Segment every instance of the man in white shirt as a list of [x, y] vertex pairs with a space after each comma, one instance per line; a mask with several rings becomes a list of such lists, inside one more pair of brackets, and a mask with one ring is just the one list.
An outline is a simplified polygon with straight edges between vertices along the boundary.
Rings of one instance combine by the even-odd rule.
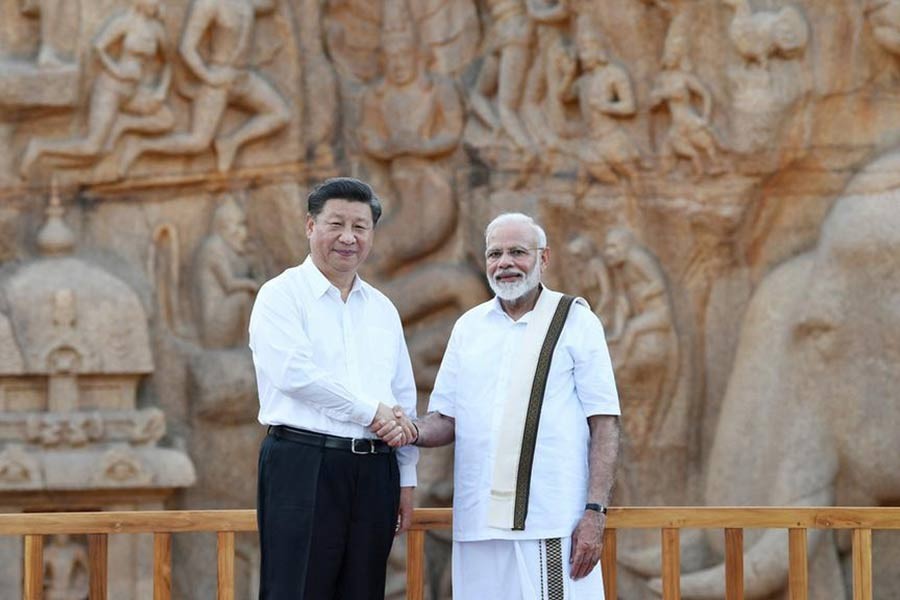
[[[544, 231], [527, 215], [514, 213], [498, 216], [486, 229], [486, 265], [488, 280], [497, 297], [465, 313], [455, 324], [431, 397], [428, 414], [416, 423], [415, 445], [432, 447], [455, 442], [453, 528], [453, 588], [455, 599], [530, 600], [537, 598], [603, 598], [602, 577], [599, 567], [606, 508], [614, 479], [619, 440], [619, 402], [602, 325], [583, 300], [564, 297], [540, 284], [551, 257]], [[552, 357], [545, 377], [537, 376], [546, 357]], [[553, 323], [564, 323], [553, 347]]]
[[397, 310], [383, 294], [360, 279], [357, 270], [369, 254], [382, 205], [368, 185], [352, 178], [331, 178], [308, 195], [307, 235], [311, 252], [304, 262], [267, 282], [260, 290], [250, 318], [250, 341], [259, 389], [259, 421], [269, 427], [259, 457], [258, 518], [261, 553], [260, 600], [384, 599], [386, 563], [394, 535], [408, 527], [411, 518], [418, 449], [403, 445], [414, 433], [397, 422], [391, 409], [414, 414], [416, 395], [412, 369]]

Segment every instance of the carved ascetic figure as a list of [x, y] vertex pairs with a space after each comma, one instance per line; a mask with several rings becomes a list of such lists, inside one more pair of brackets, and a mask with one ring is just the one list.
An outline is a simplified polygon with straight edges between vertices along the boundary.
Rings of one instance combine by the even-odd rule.
[[[654, 107], [663, 104], [669, 109], [671, 124], [660, 149], [660, 159], [663, 172], [668, 173], [674, 168], [679, 157], [690, 159], [696, 177], [702, 176], [706, 170], [700, 153], [705, 154], [711, 166], [710, 171], [715, 174], [723, 170], [719, 163], [718, 150], [719, 144], [710, 122], [712, 107], [712, 96], [704, 84], [690, 72], [690, 64], [686, 54], [686, 38], [668, 36], [662, 62], [663, 69], [658, 75], [651, 92], [651, 103]], [[695, 108], [694, 97], [699, 98], [702, 107], [699, 115]]]
[[[20, 173], [25, 176], [34, 162], [45, 155], [76, 159], [95, 159], [112, 150], [119, 138], [126, 132], [162, 133], [174, 126], [174, 114], [164, 103], [171, 78], [168, 41], [159, 14], [159, 0], [134, 0], [132, 7], [123, 13], [113, 17], [97, 36], [94, 45], [102, 67], [93, 84], [87, 122], [87, 132], [84, 137], [67, 140], [34, 139], [28, 144], [20, 165]], [[165, 62], [158, 81], [154, 82], [152, 65], [159, 57]], [[117, 59], [110, 52], [114, 46], [121, 48]]]
[[654, 256], [636, 240], [633, 233], [626, 229], [615, 228], [608, 232], [602, 256], [609, 271], [609, 297], [599, 303], [608, 305], [609, 319], [606, 324], [607, 340], [618, 379], [629, 383], [622, 386], [627, 391], [622, 400], [629, 405], [630, 417], [623, 423], [630, 445], [638, 451], [651, 442], [673, 396], [678, 368], [678, 349], [667, 283], [662, 270]]
[[[119, 174], [124, 175], [136, 159], [145, 153], [198, 155], [214, 144], [218, 171], [223, 172], [230, 170], [238, 150], [246, 143], [273, 133], [288, 124], [290, 116], [287, 104], [275, 87], [251, 68], [253, 31], [256, 15], [274, 9], [274, 0], [193, 0], [182, 33], [179, 53], [190, 71], [201, 82], [188, 92], [192, 98], [191, 131], [150, 139], [135, 139], [126, 148], [119, 165]], [[216, 136], [227, 107], [234, 104], [249, 112], [251, 116], [232, 132]], [[200, 55], [201, 41], [209, 34], [209, 53], [207, 61]]]
[[570, 86], [569, 93], [577, 97], [587, 133], [578, 146], [578, 157], [581, 161], [580, 180], [584, 183], [588, 173], [600, 182], [615, 183], [621, 175], [631, 180], [636, 176], [640, 165], [641, 155], [636, 143], [622, 128], [617, 120], [635, 115], [637, 109], [633, 87], [627, 72], [621, 67], [610, 62], [603, 40], [591, 18], [586, 13], [578, 17], [576, 23], [576, 40], [578, 58], [584, 72]]
[[198, 320], [202, 345], [207, 348], [230, 348], [245, 345], [250, 312], [259, 284], [253, 275], [250, 263], [246, 257], [247, 222], [244, 212], [234, 199], [226, 197], [216, 210], [213, 217], [212, 232], [202, 243], [197, 252], [194, 263], [194, 278], [199, 308]]
[[56, 44], [72, 24], [65, 22], [66, 12], [62, 8], [67, 1], [78, 1], [76, 0], [22, 0], [21, 10], [24, 15], [40, 18], [40, 47], [38, 53], [37, 62], [40, 67], [56, 67], [64, 65], [65, 61], [60, 57]]
[[[370, 262], [383, 273], [439, 247], [453, 230], [456, 222], [456, 207], [448, 171], [435, 161], [457, 148], [462, 133], [463, 119], [462, 104], [458, 92], [449, 78], [426, 72], [405, 5], [401, 0], [386, 4], [382, 44], [385, 60], [385, 77], [367, 89], [363, 96], [359, 140], [362, 150], [378, 160], [387, 162], [393, 187], [399, 197], [400, 208], [387, 218], [380, 230], [385, 244]], [[409, 235], [410, 228], [416, 228], [418, 235]]]
[[44, 551], [44, 597], [48, 600], [86, 600], [88, 593], [88, 580], [89, 566], [87, 554], [83, 546], [72, 540], [68, 534], [58, 534], [51, 537], [50, 543]]
[[883, 48], [894, 54], [900, 55], [900, 0], [868, 0], [866, 7], [866, 13], [872, 28], [874, 37]]
[[777, 11], [762, 11], [754, 13], [748, 0], [723, 0], [724, 3], [734, 8], [735, 12], [729, 27], [729, 35], [736, 48], [748, 62], [757, 63], [765, 69], [770, 57], [774, 55], [790, 56], [805, 48], [809, 37], [809, 27], [801, 12], [795, 6], [785, 6]]

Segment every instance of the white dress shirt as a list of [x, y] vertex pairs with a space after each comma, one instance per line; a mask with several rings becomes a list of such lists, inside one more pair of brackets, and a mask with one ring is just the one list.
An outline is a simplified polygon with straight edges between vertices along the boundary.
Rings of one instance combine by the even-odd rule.
[[455, 541], [471, 541], [491, 539], [538, 539], [569, 536], [584, 512], [588, 486], [588, 454], [590, 435], [587, 417], [594, 415], [619, 415], [620, 409], [611, 363], [601, 322], [589, 309], [579, 304], [573, 305], [553, 355], [540, 418], [525, 530], [519, 531], [492, 528], [486, 524], [495, 455], [500, 449], [496, 448], [506, 389], [512, 376], [533, 377], [533, 373], [520, 373], [511, 363], [525, 331], [531, 312], [514, 322], [503, 310], [496, 298], [472, 309], [462, 316], [455, 325], [431, 395], [429, 409], [455, 419], [453, 535]]
[[[416, 412], [416, 391], [411, 364], [398, 312], [389, 299], [357, 276], [345, 303], [339, 292], [308, 258], [300, 265], [289, 269], [261, 286], [250, 319], [250, 342], [257, 378], [260, 406], [258, 421], [265, 425], [284, 425], [347, 438], [375, 438], [368, 428], [375, 415], [379, 401], [390, 407], [398, 403], [411, 418]], [[415, 486], [418, 449], [408, 446], [397, 450], [401, 486]]]

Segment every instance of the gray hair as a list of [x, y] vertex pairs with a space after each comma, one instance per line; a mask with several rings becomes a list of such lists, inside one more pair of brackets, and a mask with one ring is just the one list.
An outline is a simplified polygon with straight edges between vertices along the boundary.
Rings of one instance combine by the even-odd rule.
[[543, 228], [531, 217], [526, 214], [515, 212], [501, 214], [493, 219], [487, 226], [485, 230], [485, 243], [496, 228], [503, 225], [512, 224], [522, 224], [527, 225], [532, 228], [537, 238], [537, 244], [539, 248], [545, 248], [547, 245], [547, 237]]

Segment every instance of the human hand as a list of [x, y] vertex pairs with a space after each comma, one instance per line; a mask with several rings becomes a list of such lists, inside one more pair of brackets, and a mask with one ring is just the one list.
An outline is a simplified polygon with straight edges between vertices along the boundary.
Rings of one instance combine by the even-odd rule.
[[394, 535], [399, 535], [408, 530], [411, 524], [414, 505], [414, 487], [400, 487], [400, 498], [398, 515], [397, 520], [397, 528]]
[[[393, 410], [383, 403], [379, 403], [375, 416], [369, 428], [380, 439], [392, 447], [399, 447], [406, 443], [404, 428], [398, 421], [395, 415], [395, 410], [400, 409], [396, 406]], [[402, 409], [400, 413], [402, 416]]]
[[570, 573], [573, 580], [577, 580], [587, 576], [595, 567], [600, 559], [603, 541], [603, 534], [607, 516], [597, 511], [586, 510], [576, 527], [572, 535], [571, 549], [569, 561], [570, 565]]

